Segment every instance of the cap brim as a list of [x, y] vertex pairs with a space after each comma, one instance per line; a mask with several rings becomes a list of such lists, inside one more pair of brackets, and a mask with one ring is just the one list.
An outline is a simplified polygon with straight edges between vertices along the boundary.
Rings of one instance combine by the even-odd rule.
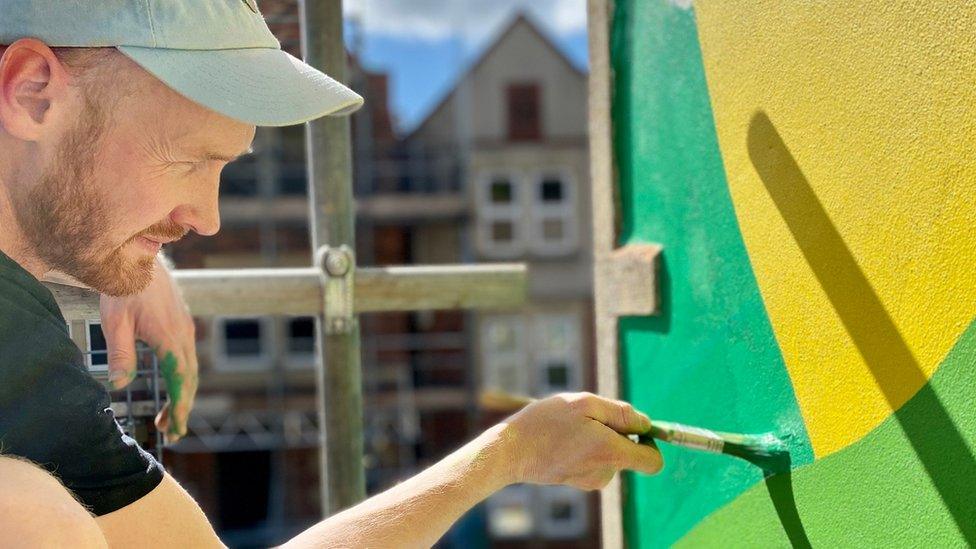
[[177, 92], [192, 100], [229, 117], [259, 126], [284, 126], [302, 123], [327, 115], [350, 114], [363, 104], [362, 97], [334, 79], [282, 50], [266, 48], [219, 50], [184, 50], [118, 46], [119, 50]]

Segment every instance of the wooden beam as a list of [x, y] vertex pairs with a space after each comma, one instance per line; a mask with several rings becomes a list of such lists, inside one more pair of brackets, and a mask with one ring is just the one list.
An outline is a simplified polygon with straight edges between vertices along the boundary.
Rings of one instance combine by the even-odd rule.
[[[522, 264], [406, 266], [357, 269], [354, 281], [354, 312], [359, 313], [369, 312], [456, 309], [509, 309], [521, 306], [526, 300], [526, 266]], [[321, 283], [318, 268], [240, 269], [194, 269], [174, 270], [172, 274], [194, 316], [241, 316], [270, 314], [317, 315], [321, 307]], [[97, 320], [99, 316], [99, 296], [93, 290], [45, 281], [59, 305], [66, 320]]]

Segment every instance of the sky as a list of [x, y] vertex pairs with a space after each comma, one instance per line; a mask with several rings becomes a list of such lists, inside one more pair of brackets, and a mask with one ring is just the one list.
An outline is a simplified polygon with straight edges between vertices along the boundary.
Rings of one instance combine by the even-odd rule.
[[359, 55], [367, 69], [384, 71], [390, 74], [390, 101], [398, 130], [407, 131], [414, 127], [452, 86], [461, 73], [492, 41], [519, 11], [527, 13], [577, 67], [587, 67], [586, 16], [585, 0], [345, 0], [346, 34], [351, 49], [359, 51]]

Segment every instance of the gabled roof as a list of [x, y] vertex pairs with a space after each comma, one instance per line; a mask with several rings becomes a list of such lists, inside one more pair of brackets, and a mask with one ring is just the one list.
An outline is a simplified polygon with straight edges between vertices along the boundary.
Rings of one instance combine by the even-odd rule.
[[543, 44], [553, 51], [558, 59], [562, 60], [571, 71], [581, 77], [585, 78], [587, 73], [572, 63], [560, 48], [556, 46], [548, 36], [524, 12], [520, 11], [511, 17], [510, 21], [497, 36], [455, 80], [448, 92], [431, 108], [417, 125], [406, 135], [401, 139], [408, 140], [423, 128], [431, 118], [445, 106], [455, 94], [460, 84], [476, 71], [522, 22], [529, 30], [535, 34]]

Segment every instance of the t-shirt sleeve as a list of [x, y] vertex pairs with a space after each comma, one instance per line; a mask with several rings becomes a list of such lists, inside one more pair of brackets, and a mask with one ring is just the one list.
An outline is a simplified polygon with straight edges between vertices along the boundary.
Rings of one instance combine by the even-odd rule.
[[163, 469], [158, 462], [122, 431], [111, 410], [109, 393], [86, 370], [80, 350], [56, 324], [26, 310], [19, 315], [0, 314], [0, 325], [20, 317], [16, 338], [0, 326], [0, 453], [20, 456], [29, 459], [51, 472], [96, 515], [103, 515], [129, 505], [152, 491], [163, 479]]

